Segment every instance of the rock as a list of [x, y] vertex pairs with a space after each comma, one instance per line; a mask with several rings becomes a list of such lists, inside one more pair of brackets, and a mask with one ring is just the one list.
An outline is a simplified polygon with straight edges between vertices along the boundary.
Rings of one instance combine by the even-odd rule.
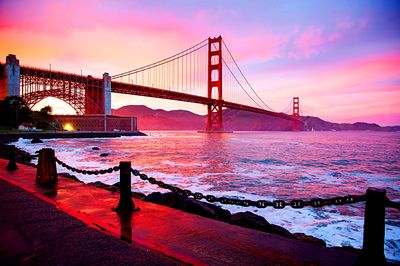
[[44, 143], [43, 142], [41, 139], [37, 138], [33, 138], [31, 141], [32, 144]]
[[183, 204], [182, 209], [183, 210], [190, 213], [199, 215], [204, 217], [216, 219], [216, 215], [215, 211], [207, 206], [207, 204], [202, 204], [204, 203], [191, 199], [186, 199]]
[[146, 196], [143, 200], [143, 201], [150, 202], [162, 205], [164, 205], [163, 202], [163, 198], [161, 193], [159, 192], [154, 192]]
[[230, 220], [231, 216], [231, 215], [230, 211], [222, 208], [216, 205], [215, 205], [208, 203], [201, 202], [201, 203], [205, 204], [211, 209], [215, 212], [216, 218], [217, 219], [222, 221], [226, 221]]
[[100, 156], [102, 157], [106, 157], [110, 154], [108, 153], [101, 153]]
[[162, 205], [178, 209], [181, 209], [184, 201], [188, 197], [183, 196], [170, 192], [162, 194], [163, 193], [157, 192], [153, 192], [145, 197], [143, 200], [146, 201], [151, 202]]
[[92, 147], [92, 150], [100, 150], [100, 148], [98, 147]]
[[92, 185], [99, 188], [104, 188], [104, 189], [110, 186], [99, 181], [96, 181], [94, 182], [89, 183], [89, 185]]
[[318, 238], [308, 235], [307, 235], [303, 233], [294, 233], [293, 235], [298, 239], [304, 241], [311, 243], [312, 243], [319, 246], [326, 247], [326, 242]]
[[291, 238], [297, 238], [283, 227], [271, 224], [264, 218], [249, 211], [237, 213], [232, 215], [229, 211], [215, 205], [209, 203], [203, 202], [175, 193], [169, 192], [163, 194], [159, 192], [154, 192], [142, 198], [145, 201], [150, 202], [170, 207], [194, 214], [209, 218], [220, 220], [236, 225], [265, 232], [279, 235]]
[[167, 193], [162, 194], [165, 203], [163, 205], [171, 207], [177, 209], [182, 209], [184, 204], [184, 201], [189, 198], [186, 196], [171, 192], [167, 192]]
[[293, 234], [292, 234], [287, 230], [282, 227], [276, 225], [272, 225], [263, 217], [252, 213], [252, 212], [247, 211], [245, 212], [241, 212], [233, 214], [228, 222], [231, 224], [237, 225], [243, 227], [254, 229], [265, 232], [284, 236], [286, 237], [295, 238]]
[[[31, 161], [33, 158], [33, 156], [27, 152], [19, 149], [16, 146], [15, 149], [15, 158], [16, 162], [25, 164], [31, 162]], [[5, 159], [8, 160], [9, 158], [9, 146], [4, 144], [0, 143], [0, 157]]]
[[199, 215], [204, 217], [216, 219], [224, 221], [228, 221], [231, 215], [229, 211], [225, 210], [218, 206], [211, 204], [195, 200], [179, 194], [170, 192], [166, 193], [154, 192], [144, 198], [143, 200], [166, 206], [185, 211], [190, 213]]
[[137, 199], [141, 199], [147, 196], [143, 193], [139, 192], [131, 192], [132, 197]]
[[355, 254], [359, 254], [361, 253], [361, 249], [358, 249], [351, 246], [335, 246], [330, 248], [338, 250], [344, 250]]
[[77, 181], [81, 183], [85, 183], [84, 182], [80, 180], [75, 176], [68, 173], [58, 173], [58, 175], [63, 176], [67, 178], [69, 178], [75, 181]]
[[105, 189], [112, 192], [118, 192], [119, 190], [119, 188], [111, 186], [108, 186], [103, 189]]

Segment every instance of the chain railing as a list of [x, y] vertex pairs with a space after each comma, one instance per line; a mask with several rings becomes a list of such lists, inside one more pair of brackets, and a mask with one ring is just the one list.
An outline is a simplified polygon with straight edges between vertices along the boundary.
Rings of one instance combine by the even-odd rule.
[[312, 207], [317, 208], [330, 205], [339, 205], [352, 204], [365, 201], [366, 199], [365, 195], [351, 195], [326, 199], [320, 198], [313, 198], [309, 200], [295, 199], [289, 201], [279, 200], [270, 201], [262, 200], [255, 201], [246, 199], [239, 199], [223, 197], [218, 197], [211, 195], [205, 195], [199, 192], [192, 192], [191, 190], [179, 188], [179, 187], [168, 184], [142, 173], [136, 169], [131, 169], [132, 174], [145, 181], [147, 181], [151, 184], [159, 186], [160, 188], [167, 189], [175, 193], [189, 197], [192, 197], [197, 200], [205, 199], [207, 201], [211, 203], [217, 202], [222, 204], [235, 205], [245, 207], [254, 207], [261, 208], [272, 207], [276, 209], [282, 209], [288, 206], [297, 209], [307, 207]]
[[396, 210], [400, 211], [400, 202], [396, 202], [391, 200], [387, 198], [386, 199], [386, 206], [391, 208], [398, 209]]
[[[240, 199], [224, 197], [219, 197], [212, 195], [205, 195], [199, 192], [194, 192], [188, 189], [183, 189], [148, 176], [136, 169], [133, 169], [130, 162], [120, 162], [119, 166], [116, 166], [100, 170], [83, 170], [71, 166], [56, 157], [53, 149], [45, 148], [39, 151], [36, 179], [37, 183], [48, 184], [54, 184], [58, 182], [57, 175], [56, 163], [69, 170], [78, 173], [86, 175], [98, 175], [120, 171], [120, 197], [117, 211], [126, 211], [131, 212], [137, 210], [133, 202], [131, 195], [131, 173], [139, 178], [152, 184], [179, 194], [199, 200], [204, 199], [211, 203], [217, 202], [223, 204], [237, 205], [237, 206], [262, 208], [271, 207], [277, 209], [282, 209], [289, 206], [295, 209], [307, 207], [319, 208], [325, 206], [336, 206], [353, 204], [365, 201], [363, 248], [357, 261], [357, 265], [386, 265], [386, 260], [384, 254], [385, 212], [385, 207], [393, 208], [400, 211], [400, 202], [389, 200], [386, 195], [386, 191], [382, 189], [372, 188], [368, 188], [366, 194], [360, 195], [351, 195], [329, 198], [314, 198], [307, 200], [300, 199], [286, 200], [275, 200], [271, 201], [265, 200], [259, 200], [255, 201], [246, 199]], [[7, 166], [7, 170], [12, 171], [19, 169], [15, 163], [15, 146], [10, 146], [8, 151], [9, 157], [9, 162]]]
[[84, 170], [73, 167], [60, 160], [59, 158], [55, 157], [55, 161], [60, 165], [65, 168], [74, 172], [79, 173], [86, 175], [100, 175], [117, 171], [121, 170], [120, 169], [120, 167], [118, 166], [111, 167], [106, 169], [98, 170]]

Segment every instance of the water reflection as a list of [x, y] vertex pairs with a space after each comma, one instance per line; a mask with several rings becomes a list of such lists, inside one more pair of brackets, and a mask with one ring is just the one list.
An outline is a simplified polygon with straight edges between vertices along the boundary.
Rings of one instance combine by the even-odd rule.
[[121, 228], [120, 230], [121, 240], [126, 241], [124, 242], [132, 243], [132, 214], [128, 212], [124, 213], [120, 212], [117, 212], [120, 220], [120, 224]]

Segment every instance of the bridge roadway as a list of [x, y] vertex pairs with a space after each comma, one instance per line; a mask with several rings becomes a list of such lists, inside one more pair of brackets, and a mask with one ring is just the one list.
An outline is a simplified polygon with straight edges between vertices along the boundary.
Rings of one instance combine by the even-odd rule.
[[[205, 105], [222, 103], [222, 107], [259, 113], [294, 121], [299, 121], [298, 119], [290, 115], [284, 113], [276, 112], [232, 102], [224, 101], [225, 100], [219, 101], [216, 99], [210, 99], [206, 97], [168, 90], [161, 89], [139, 85], [115, 81], [111, 81], [111, 92], [117, 93], [165, 99], [172, 100], [195, 103]], [[58, 81], [63, 81], [65, 80], [72, 81], [77, 85], [85, 86], [86, 84], [90, 84], [95, 87], [101, 87], [103, 81], [101, 78], [97, 78], [90, 76], [84, 76], [77, 74], [63, 72], [25, 66], [21, 66], [20, 71], [21, 75], [34, 75], [37, 77], [48, 79], [48, 83], [54, 92], [58, 91], [62, 88], [53, 88], [57, 87]], [[0, 69], [3, 69], [4, 64], [0, 64]], [[58, 85], [62, 87], [62, 82]], [[50, 90], [45, 90], [49, 93], [50, 93]]]
[[112, 81], [112, 92], [126, 94], [166, 99], [179, 101], [196, 103], [205, 105], [212, 104], [216, 104], [221, 103], [223, 107], [234, 109], [243, 110], [252, 112], [259, 113], [282, 118], [288, 120], [294, 121], [298, 121], [298, 119], [284, 113], [280, 113], [254, 107], [226, 101], [219, 101], [215, 99], [210, 99], [206, 97], [188, 94], [186, 93], [172, 91], [143, 86], [139, 85], [131, 84], [120, 82]]

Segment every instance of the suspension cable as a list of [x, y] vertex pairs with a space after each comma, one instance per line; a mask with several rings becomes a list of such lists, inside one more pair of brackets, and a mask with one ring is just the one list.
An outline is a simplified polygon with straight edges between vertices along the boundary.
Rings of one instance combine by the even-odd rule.
[[[128, 71], [115, 75], [111, 76], [112, 79], [114, 79], [125, 76], [129, 74], [130, 74], [142, 71], [142, 70], [146, 70], [156, 65], [160, 65], [175, 60], [177, 56], [181, 57], [198, 50], [208, 44], [202, 44], [207, 41], [209, 39], [205, 39], [197, 44], [183, 51], [171, 56], [158, 61], [136, 69]], [[197, 47], [201, 45], [203, 45], [201, 47]]]
[[245, 76], [242, 71], [239, 67], [236, 61], [230, 51], [223, 39], [222, 40], [222, 41], [224, 45], [232, 59], [240, 73], [242, 75], [246, 82], [249, 86], [256, 96], [266, 107], [272, 111], [274, 110], [266, 104], [259, 96], [255, 91]]

